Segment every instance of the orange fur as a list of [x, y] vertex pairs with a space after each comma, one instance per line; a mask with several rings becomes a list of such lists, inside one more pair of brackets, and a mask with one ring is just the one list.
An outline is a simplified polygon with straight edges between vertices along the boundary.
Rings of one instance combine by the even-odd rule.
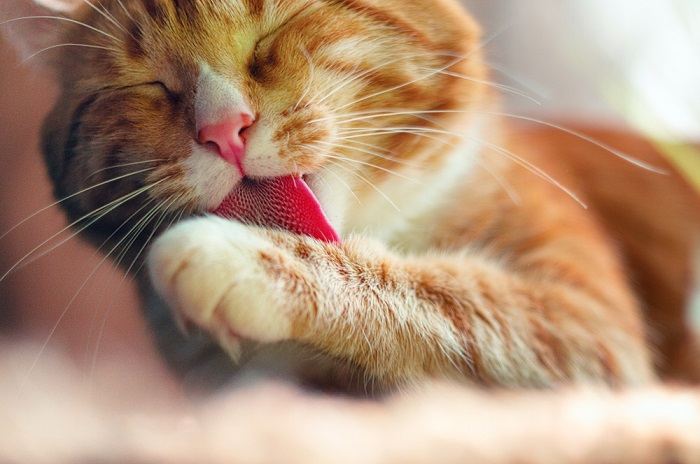
[[[340, 247], [289, 234], [211, 218], [189, 220], [168, 231], [153, 245], [149, 259], [151, 281], [177, 314], [210, 332], [235, 360], [244, 356], [241, 339], [267, 344], [292, 342], [332, 357], [343, 370], [390, 388], [430, 378], [451, 378], [502, 386], [552, 386], [564, 383], [644, 384], [655, 377], [652, 352], [661, 347], [660, 372], [670, 372], [689, 333], [683, 324], [684, 294], [690, 270], [687, 257], [697, 225], [697, 198], [674, 177], [663, 178], [633, 168], [589, 143], [550, 131], [513, 128], [494, 113], [495, 99], [488, 90], [477, 25], [451, 0], [274, 0], [238, 2], [179, 0], [103, 2], [108, 14], [82, 5], [73, 16], [108, 34], [71, 23], [62, 30], [63, 41], [101, 46], [79, 52], [67, 46], [54, 56], [64, 96], [45, 126], [45, 151], [58, 194], [63, 196], [120, 173], [129, 174], [134, 163], [153, 162], [153, 170], [80, 196], [64, 206], [75, 219], [124, 194], [158, 182], [147, 194], [101, 218], [87, 230], [94, 238], [122, 245], [113, 233], [152, 198], [164, 208], [162, 216], [205, 212], [217, 194], [202, 190], [228, 178], [224, 166], [204, 182], [192, 183], [195, 106], [203, 65], [236, 88], [251, 105], [260, 122], [250, 131], [248, 155], [257, 177], [299, 173], [322, 179], [337, 201], [327, 204], [347, 239]], [[657, 215], [642, 196], [658, 185], [666, 193], [653, 198], [674, 231], [652, 224]], [[647, 144], [619, 135], [613, 142], [637, 156], [654, 156]], [[135, 232], [135, 261], [157, 231], [146, 223]], [[588, 211], [554, 184], [560, 180], [592, 206]], [[639, 295], [653, 309], [645, 327]], [[661, 245], [639, 236], [646, 231], [663, 240]], [[630, 284], [636, 277], [644, 289], [636, 296]], [[622, 259], [616, 240], [619, 235], [628, 260]], [[416, 188], [412, 176], [426, 184]], [[261, 162], [273, 156], [274, 166]]]

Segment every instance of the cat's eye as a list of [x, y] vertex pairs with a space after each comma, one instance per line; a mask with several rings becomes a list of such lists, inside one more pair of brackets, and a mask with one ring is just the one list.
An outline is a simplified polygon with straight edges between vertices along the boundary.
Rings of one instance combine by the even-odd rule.
[[152, 81], [145, 84], [144, 85], [155, 87], [160, 89], [171, 101], [175, 101], [179, 100], [179, 95], [170, 88], [167, 84], [162, 81], [156, 80], [157, 81]]

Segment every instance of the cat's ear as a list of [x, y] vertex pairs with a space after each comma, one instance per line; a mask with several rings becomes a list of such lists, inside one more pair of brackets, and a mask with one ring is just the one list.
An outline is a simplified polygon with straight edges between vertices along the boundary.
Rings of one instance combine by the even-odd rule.
[[46, 48], [58, 44], [61, 38], [63, 29], [69, 23], [55, 17], [63, 17], [68, 18], [80, 5], [80, 0], [0, 0], [0, 36], [13, 45], [23, 59], [27, 59], [36, 53]]

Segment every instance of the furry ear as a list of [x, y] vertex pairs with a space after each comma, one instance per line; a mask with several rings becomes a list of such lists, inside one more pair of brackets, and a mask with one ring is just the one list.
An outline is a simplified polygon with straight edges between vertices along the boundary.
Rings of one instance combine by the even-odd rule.
[[26, 59], [47, 47], [58, 44], [60, 39], [62, 30], [67, 25], [65, 21], [51, 17], [68, 17], [80, 4], [80, 0], [0, 0], [0, 34], [6, 38], [16, 49], [22, 58]]

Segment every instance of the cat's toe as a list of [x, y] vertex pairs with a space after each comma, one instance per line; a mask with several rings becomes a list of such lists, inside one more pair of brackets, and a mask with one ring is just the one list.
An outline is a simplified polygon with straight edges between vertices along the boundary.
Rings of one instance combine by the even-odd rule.
[[291, 322], [284, 310], [285, 303], [269, 273], [261, 261], [261, 256], [277, 252], [269, 241], [255, 233], [253, 229], [239, 223], [214, 217], [207, 217], [184, 222], [164, 234], [154, 245], [149, 256], [149, 269], [154, 286], [177, 313], [176, 317], [192, 322], [216, 336], [232, 355], [238, 350], [238, 340], [243, 338], [268, 343], [287, 340], [291, 333]]

